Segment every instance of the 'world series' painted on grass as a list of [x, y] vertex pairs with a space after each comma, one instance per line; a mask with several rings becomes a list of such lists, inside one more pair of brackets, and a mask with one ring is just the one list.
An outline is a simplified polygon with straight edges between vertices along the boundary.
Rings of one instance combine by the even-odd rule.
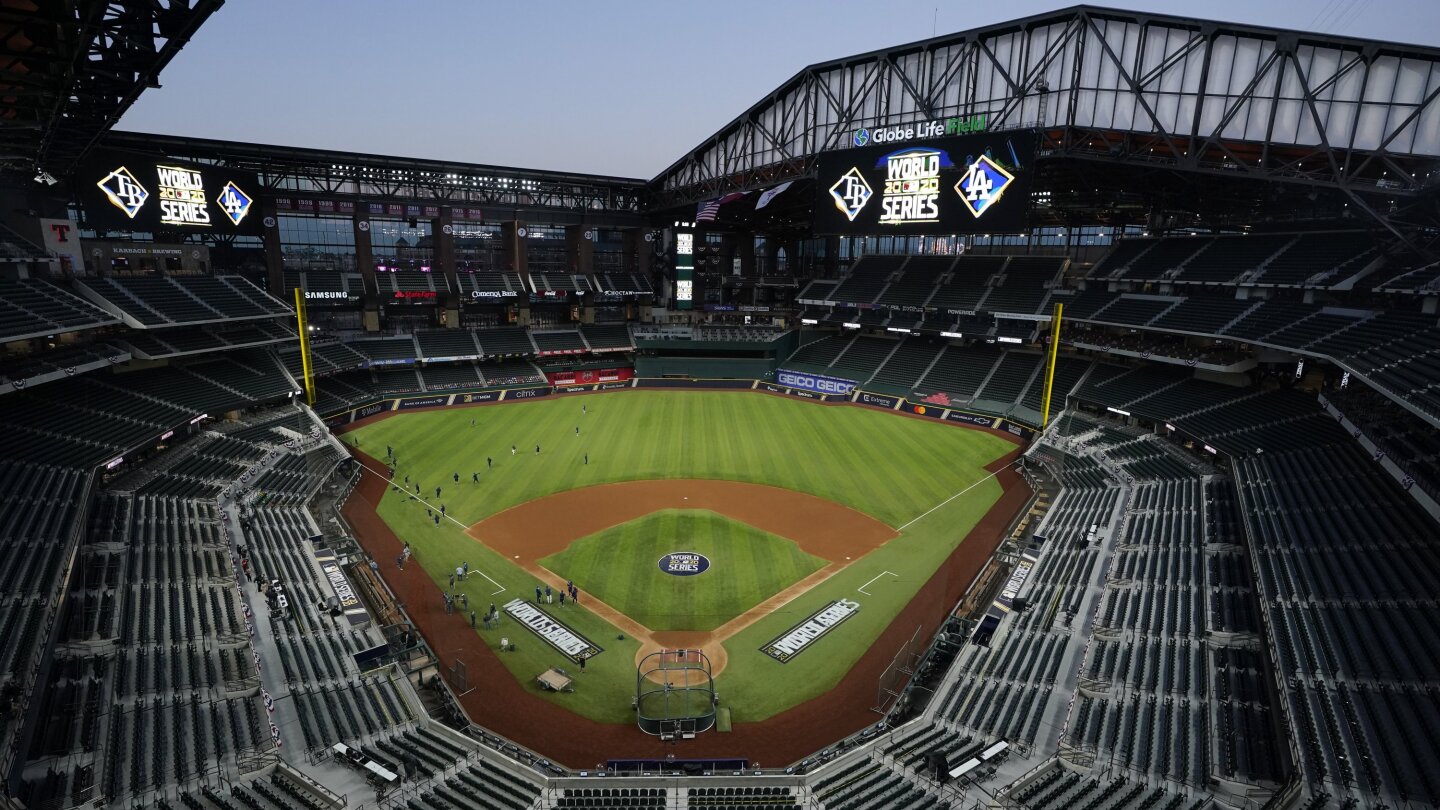
[[831, 602], [775, 639], [760, 648], [765, 654], [782, 663], [788, 662], [856, 613], [861, 605], [853, 600], [842, 599]]
[[505, 612], [514, 618], [556, 649], [575, 661], [592, 658], [604, 650], [575, 631], [553, 618], [526, 600], [514, 599], [504, 605]]

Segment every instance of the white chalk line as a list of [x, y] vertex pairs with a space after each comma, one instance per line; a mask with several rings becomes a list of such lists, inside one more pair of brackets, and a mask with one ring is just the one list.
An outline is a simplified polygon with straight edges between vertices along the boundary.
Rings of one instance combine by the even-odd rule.
[[985, 482], [995, 477], [1001, 472], [1018, 463], [1019, 459], [1013, 461], [985, 477], [980, 479], [918, 516], [897, 528], [896, 532], [902, 532], [910, 526]]
[[857, 589], [861, 593], [867, 595], [873, 595], [864, 589], [868, 587], [883, 576], [888, 575], [898, 577], [898, 574], [885, 570]]
[[[439, 510], [422, 497], [415, 493], [407, 491], [404, 487], [393, 483], [393, 480], [388, 478], [362, 464], [361, 469], [383, 479], [389, 485], [399, 487], [399, 492], [411, 499], [424, 504], [429, 508]], [[504, 592], [508, 589], [477, 568], [470, 569], [470, 573], [477, 573], [500, 589], [490, 594], [494, 596]], [[455, 519], [447, 513], [440, 516], [464, 530], [468, 530], [469, 527]]]

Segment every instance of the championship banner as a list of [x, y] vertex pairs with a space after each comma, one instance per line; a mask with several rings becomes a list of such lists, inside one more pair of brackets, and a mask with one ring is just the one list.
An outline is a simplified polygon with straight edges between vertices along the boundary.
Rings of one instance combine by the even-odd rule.
[[834, 600], [776, 638], [761, 647], [760, 651], [781, 663], [787, 663], [829, 632], [855, 614], [860, 609], [860, 603], [850, 600]]
[[547, 614], [529, 601], [516, 598], [506, 603], [503, 607], [504, 611], [559, 651], [577, 663], [583, 659], [590, 659], [604, 651], [601, 648]]
[[324, 549], [316, 549], [315, 557], [322, 571], [339, 601], [339, 605], [351, 625], [360, 625], [369, 622], [370, 618], [359, 598], [351, 586], [334, 553]]
[[855, 382], [847, 379], [837, 378], [785, 369], [781, 369], [776, 372], [776, 382], [783, 386], [823, 394], [848, 395], [856, 386]]

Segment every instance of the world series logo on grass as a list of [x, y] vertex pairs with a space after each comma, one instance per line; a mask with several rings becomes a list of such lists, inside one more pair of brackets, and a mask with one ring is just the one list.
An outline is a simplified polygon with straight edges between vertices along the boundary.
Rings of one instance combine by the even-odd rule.
[[703, 555], [692, 552], [674, 552], [662, 556], [659, 561], [659, 567], [665, 573], [677, 576], [694, 576], [705, 572], [710, 566], [710, 561]]

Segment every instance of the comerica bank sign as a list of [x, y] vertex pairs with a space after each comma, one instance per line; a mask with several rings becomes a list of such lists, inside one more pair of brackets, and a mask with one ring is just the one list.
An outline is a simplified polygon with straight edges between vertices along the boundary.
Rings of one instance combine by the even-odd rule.
[[852, 141], [854, 146], [859, 147], [875, 144], [895, 143], [918, 139], [974, 134], [985, 131], [987, 124], [987, 114], [928, 120], [920, 122], [872, 129], [862, 128], [853, 132]]

